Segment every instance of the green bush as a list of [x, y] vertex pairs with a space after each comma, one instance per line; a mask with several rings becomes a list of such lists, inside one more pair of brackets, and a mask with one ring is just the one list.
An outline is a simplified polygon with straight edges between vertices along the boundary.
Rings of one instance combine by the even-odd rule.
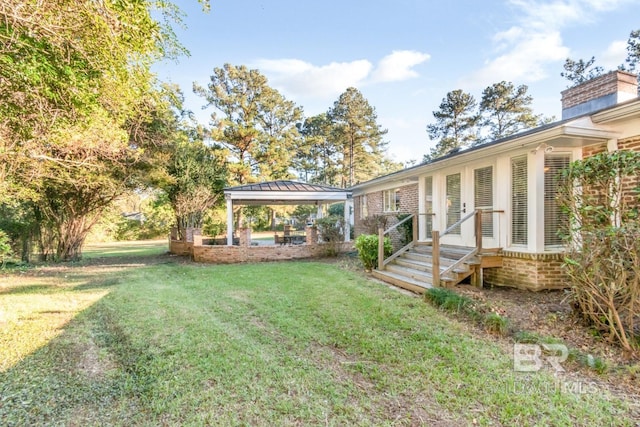
[[12, 251], [10, 243], [10, 240], [8, 236], [4, 231], [0, 230], [0, 266], [4, 264], [9, 257], [12, 256]]
[[[358, 251], [361, 260], [366, 270], [371, 270], [378, 265], [378, 244], [379, 240], [378, 235], [372, 234], [362, 234], [357, 237], [355, 241], [355, 246]], [[389, 238], [384, 238], [384, 251], [385, 257], [392, 255], [392, 246]]]

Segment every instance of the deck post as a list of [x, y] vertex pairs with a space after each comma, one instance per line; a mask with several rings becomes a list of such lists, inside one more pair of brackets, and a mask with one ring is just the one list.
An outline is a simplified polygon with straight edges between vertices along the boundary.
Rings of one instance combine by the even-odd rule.
[[479, 256], [482, 250], [482, 212], [479, 208], [475, 212], [475, 232], [476, 248]]
[[379, 227], [378, 232], [378, 270], [382, 271], [383, 269], [384, 271], [384, 229], [381, 227]]
[[412, 225], [413, 237], [412, 235], [413, 242], [416, 242], [418, 239], [418, 214], [414, 214], [413, 218], [412, 219]]
[[439, 231], [433, 229], [432, 234], [432, 285], [435, 286], [440, 287], [440, 256]]

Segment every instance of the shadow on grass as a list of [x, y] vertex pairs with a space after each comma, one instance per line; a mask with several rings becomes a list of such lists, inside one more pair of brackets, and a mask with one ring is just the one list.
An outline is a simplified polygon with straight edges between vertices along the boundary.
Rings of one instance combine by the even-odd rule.
[[[144, 372], [152, 361], [145, 348], [136, 348], [118, 326], [116, 316], [108, 306], [108, 295], [80, 313], [64, 327], [64, 332], [4, 372], [0, 372], [0, 425], [105, 425], [114, 424], [123, 425], [140, 423], [140, 405], [143, 398], [153, 386], [153, 377]], [[116, 284], [119, 279], [110, 279], [111, 283]], [[46, 311], [39, 314], [50, 314]]]
[[10, 295], [33, 294], [54, 293], [58, 291], [57, 287], [53, 285], [39, 284], [35, 285], [25, 285], [9, 287], [5, 289], [0, 290], [0, 295]]

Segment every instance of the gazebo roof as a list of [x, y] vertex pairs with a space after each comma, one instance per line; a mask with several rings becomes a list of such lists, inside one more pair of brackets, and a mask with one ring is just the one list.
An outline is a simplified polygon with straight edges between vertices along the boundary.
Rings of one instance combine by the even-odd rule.
[[260, 205], [293, 204], [297, 205], [308, 204], [316, 204], [319, 202], [335, 202], [344, 201], [351, 197], [352, 191], [339, 188], [317, 184], [312, 184], [289, 180], [277, 180], [265, 182], [231, 187], [224, 189], [225, 198], [244, 205]]

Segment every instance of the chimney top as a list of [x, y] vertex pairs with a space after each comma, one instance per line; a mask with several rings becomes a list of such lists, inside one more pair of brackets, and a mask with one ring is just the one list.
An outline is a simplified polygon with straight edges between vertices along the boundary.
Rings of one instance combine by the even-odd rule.
[[582, 115], [592, 113], [638, 97], [638, 84], [637, 75], [624, 71], [616, 70], [592, 79], [578, 85], [562, 91], [562, 119], [568, 119]]

